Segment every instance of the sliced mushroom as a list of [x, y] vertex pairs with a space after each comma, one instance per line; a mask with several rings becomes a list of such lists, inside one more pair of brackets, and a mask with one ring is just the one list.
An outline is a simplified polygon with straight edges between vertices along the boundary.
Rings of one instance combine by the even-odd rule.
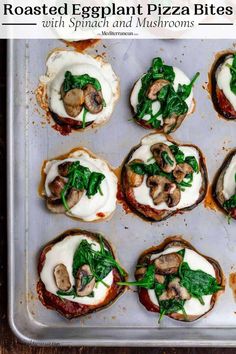
[[51, 182], [50, 182], [48, 186], [51, 192], [54, 196], [59, 197], [61, 196], [61, 193], [66, 183], [64, 179], [62, 177], [58, 176]]
[[193, 173], [193, 169], [189, 164], [185, 163], [179, 163], [175, 168], [173, 172], [173, 174], [175, 178], [178, 183], [182, 182], [183, 180], [188, 174]]
[[58, 165], [58, 171], [61, 176], [66, 177], [67, 177], [69, 172], [69, 168], [72, 164], [73, 163], [69, 161], [65, 161], [67, 162], [64, 162]]
[[71, 285], [69, 275], [66, 267], [64, 264], [60, 263], [61, 264], [56, 265], [54, 269], [54, 278], [58, 289], [62, 291], [68, 291], [71, 287]]
[[94, 288], [96, 282], [94, 276], [93, 278], [91, 270], [89, 266], [90, 265], [84, 265], [78, 269], [76, 276], [76, 292], [78, 296], [87, 296], [91, 294]]
[[172, 290], [171, 289], [175, 290], [176, 293], [178, 297], [179, 298], [183, 300], [189, 300], [191, 297], [187, 289], [184, 287], [180, 285], [180, 278], [176, 277], [168, 284], [168, 289]]
[[79, 88], [76, 88], [72, 89], [65, 93], [62, 86], [61, 90], [61, 94], [64, 106], [65, 109], [67, 114], [72, 117], [75, 117], [79, 115], [82, 110], [84, 101], [85, 99], [83, 90]]
[[176, 298], [176, 293], [174, 289], [168, 289], [162, 293], [159, 298], [160, 301], [169, 300]]
[[[152, 145], [150, 149], [156, 161], [160, 167], [163, 171], [169, 173], [173, 171], [175, 169], [176, 165], [176, 161], [174, 156], [167, 144], [162, 143], [158, 143], [153, 145]], [[169, 162], [164, 158], [165, 154], [167, 156], [168, 154], [168, 159], [172, 162]]]
[[164, 133], [169, 134], [171, 132], [175, 131], [181, 124], [185, 117], [186, 117], [187, 113], [177, 116], [176, 114], [172, 114], [172, 116], [164, 119], [163, 129]]
[[154, 263], [156, 268], [156, 272], [159, 274], [164, 275], [177, 273], [179, 267], [182, 261], [182, 256], [176, 253], [168, 253], [170, 254], [165, 254], [155, 259]]
[[163, 176], [149, 176], [147, 180], [147, 186], [150, 187], [150, 194], [153, 200], [153, 204], [157, 205], [163, 202], [165, 202], [166, 203], [168, 207], [172, 207], [178, 204], [180, 200], [181, 196], [181, 193], [179, 189], [176, 184], [170, 181], [170, 180]]
[[134, 159], [126, 166], [127, 170], [127, 176], [128, 182], [130, 187], [136, 187], [140, 186], [143, 182], [144, 176], [136, 173], [131, 169], [130, 165], [136, 163], [142, 163], [144, 162], [140, 159]]
[[[47, 200], [46, 204], [48, 209], [53, 212], [56, 213], [64, 213], [66, 210], [61, 198], [49, 197]], [[83, 194], [83, 191], [77, 190], [73, 188], [71, 188], [68, 193], [66, 197], [66, 201], [69, 209], [70, 209], [78, 203], [81, 198]]]
[[155, 279], [158, 283], [163, 284], [165, 283], [165, 276], [159, 274], [155, 274]]
[[158, 79], [160, 80], [155, 80], [149, 87], [147, 93], [147, 97], [151, 100], [155, 100], [157, 99], [157, 95], [163, 87], [169, 84], [169, 81], [162, 79]]
[[102, 93], [101, 91], [97, 91], [91, 84], [87, 84], [84, 90], [84, 95], [85, 101], [84, 99], [84, 104], [86, 108], [90, 113], [95, 114], [99, 113], [103, 108], [103, 98]]
[[137, 268], [135, 272], [136, 277], [137, 276], [141, 276], [145, 275], [145, 274], [147, 270], [147, 268], [145, 267], [139, 267], [141, 268]]

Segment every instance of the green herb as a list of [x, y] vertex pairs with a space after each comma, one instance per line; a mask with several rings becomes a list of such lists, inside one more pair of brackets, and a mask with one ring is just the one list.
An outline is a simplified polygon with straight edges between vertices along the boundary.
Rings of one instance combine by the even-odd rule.
[[[174, 89], [173, 85], [165, 85], [160, 91], [158, 98], [161, 104], [161, 108], [162, 114], [163, 119], [170, 117], [174, 115], [179, 116], [184, 114], [188, 112], [188, 106], [186, 102], [182, 99]], [[163, 91], [164, 89], [164, 93], [163, 95]]]
[[160, 316], [159, 321], [160, 322], [162, 318], [165, 314], [169, 314], [177, 312], [181, 310], [182, 310], [185, 316], [187, 317], [187, 315], [184, 309], [184, 306], [185, 300], [183, 300], [175, 298], [176, 299], [172, 299], [159, 301], [160, 312]]
[[185, 163], [189, 164], [192, 168], [193, 168], [194, 172], [198, 173], [199, 172], [199, 168], [198, 163], [195, 157], [193, 156], [187, 156], [185, 159]]
[[[59, 290], [55, 293], [63, 300], [64, 300], [63, 297], [69, 296], [73, 296], [73, 298], [80, 297], [82, 296], [78, 296], [74, 287], [73, 286], [72, 290], [65, 292], [67, 291], [63, 291]], [[94, 293], [93, 291], [88, 295], [85, 296], [87, 297], [94, 297]], [[82, 279], [83, 282], [83, 278], [85, 278], [84, 276]], [[93, 279], [93, 276], [92, 277]]]
[[152, 164], [148, 164], [136, 162], [132, 163], [131, 161], [130, 167], [132, 170], [134, 172], [140, 175], [143, 175], [148, 174], [146, 175], [151, 176], [158, 175], [163, 176], [167, 178], [171, 181], [174, 181], [174, 178], [172, 174], [170, 173], [163, 172], [159, 166], [156, 162]]
[[82, 123], [82, 128], [84, 129], [86, 126], [86, 115], [88, 111], [84, 106], [83, 110]]
[[194, 84], [198, 77], [199, 77], [200, 73], [198, 71], [194, 76], [190, 83], [188, 85], [184, 84], [182, 85], [180, 84], [179, 83], [177, 92], [180, 97], [184, 100], [186, 100], [189, 96], [193, 87]]
[[155, 266], [156, 265], [152, 264], [147, 267], [147, 270], [144, 276], [140, 280], [131, 282], [119, 282], [116, 284], [121, 285], [130, 285], [137, 286], [148, 289], [152, 289], [154, 288], [155, 278]]
[[92, 248], [92, 244], [91, 244], [86, 240], [82, 240], [76, 250], [73, 258], [72, 271], [74, 278], [77, 273], [79, 268], [86, 264], [90, 267], [92, 274], [95, 278], [97, 282], [101, 282], [106, 285], [102, 280], [110, 273], [113, 268], [116, 268], [122, 276], [125, 276], [125, 272], [115, 260], [112, 255], [109, 251], [105, 249], [102, 237], [100, 235], [100, 250], [96, 251]]
[[166, 164], [168, 164], [172, 166], [174, 165], [174, 162], [170, 157], [166, 151], [162, 151], [161, 156], [163, 160], [164, 160]]
[[218, 284], [216, 279], [210, 275], [206, 273], [201, 270], [192, 270], [189, 266], [187, 262], [183, 262], [179, 268], [180, 284], [187, 289], [191, 296], [196, 298], [201, 302], [199, 303], [204, 304], [203, 297], [205, 295], [209, 295], [214, 293], [223, 288]]
[[186, 175], [183, 181], [179, 182], [178, 185], [178, 186], [183, 187], [191, 187], [192, 185], [193, 177], [193, 173], [189, 173], [191, 174]]
[[66, 201], [66, 195], [69, 189], [72, 188], [83, 191], [86, 190], [86, 194], [89, 198], [94, 195], [99, 191], [101, 184], [105, 177], [102, 173], [95, 172], [91, 172], [89, 168], [81, 165], [79, 161], [77, 161], [72, 163], [69, 167], [68, 174], [68, 180], [63, 189], [61, 195], [62, 201], [65, 209], [69, 211], [69, 208]]
[[183, 249], [177, 252], [177, 254], [181, 255], [182, 257], [182, 259], [184, 259], [185, 253], [185, 248], [183, 248]]
[[227, 201], [224, 202], [223, 207], [229, 211], [234, 208], [236, 208], [236, 194], [234, 194], [234, 195], [230, 197]]
[[160, 295], [161, 297], [161, 294], [165, 291], [166, 287], [166, 284], [165, 283], [163, 284], [156, 282], [155, 281], [154, 289], [156, 297], [159, 298]]
[[228, 64], [226, 64], [230, 69], [231, 76], [230, 87], [231, 91], [235, 94], [236, 94], [236, 54], [233, 55], [233, 60], [232, 65]]
[[185, 157], [184, 153], [181, 151], [177, 145], [170, 145], [169, 147], [174, 155], [175, 159], [177, 164], [184, 163]]
[[90, 84], [98, 91], [102, 90], [101, 89], [101, 86], [99, 81], [96, 79], [92, 77], [87, 74], [81, 75], [71, 75], [73, 74], [69, 71], [66, 71], [64, 80], [63, 84], [63, 88], [64, 92], [67, 92], [72, 89], [77, 88], [83, 89], [86, 85]]

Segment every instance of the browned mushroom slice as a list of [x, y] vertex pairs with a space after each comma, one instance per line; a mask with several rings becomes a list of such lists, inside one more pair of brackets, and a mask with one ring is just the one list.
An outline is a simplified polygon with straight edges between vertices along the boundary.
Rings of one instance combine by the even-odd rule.
[[67, 161], [65, 162], [64, 162], [58, 165], [58, 171], [61, 176], [66, 177], [68, 176], [70, 165], [71, 167], [72, 162], [68, 161]]
[[193, 169], [189, 164], [185, 163], [179, 163], [175, 168], [173, 172], [173, 174], [175, 178], [178, 183], [182, 182], [183, 180], [188, 174], [193, 173]]
[[183, 300], [189, 300], [191, 297], [187, 289], [184, 287], [180, 285], [180, 278], [176, 277], [168, 284], [168, 289], [173, 290], [175, 290], [177, 297]]
[[84, 90], [84, 97], [85, 99], [84, 104], [86, 108], [90, 113], [95, 114], [99, 113], [103, 108], [103, 97], [101, 91], [97, 91], [91, 84], [87, 84]]
[[185, 114], [181, 114], [183, 115], [178, 116], [175, 114], [174, 114], [170, 117], [168, 117], [164, 119], [163, 128], [164, 133], [168, 134], [169, 133], [175, 131], [181, 124], [185, 117], [186, 117], [187, 113]]
[[56, 265], [54, 269], [54, 278], [57, 286], [59, 290], [64, 291], [68, 291], [71, 287], [71, 285], [69, 275], [66, 267], [64, 264], [60, 263], [61, 264]]
[[166, 202], [167, 206], [170, 207], [176, 206], [179, 202], [181, 197], [181, 193], [179, 189], [176, 184], [170, 181], [170, 180], [163, 176], [149, 176], [147, 180], [147, 186], [150, 187], [150, 194], [152, 198], [155, 205], [157, 205], [163, 202]]
[[134, 159], [126, 166], [127, 170], [127, 176], [128, 182], [131, 187], [136, 187], [140, 186], [143, 182], [144, 176], [136, 173], [131, 169], [131, 165], [135, 163], [143, 163], [143, 161], [139, 159]]
[[145, 275], [145, 274], [147, 270], [147, 268], [145, 267], [139, 267], [141, 268], [137, 268], [135, 272], [136, 277], [137, 276], [141, 276], [140, 277]]
[[150, 149], [156, 161], [160, 167], [163, 171], [168, 173], [172, 172], [175, 168], [176, 167], [176, 163], [175, 158], [169, 147], [166, 144], [162, 143], [158, 143], [153, 145], [152, 145]]
[[59, 197], [61, 196], [61, 193], [66, 183], [64, 179], [62, 177], [58, 176], [51, 182], [50, 182], [48, 186], [51, 192], [54, 196]]
[[[48, 209], [53, 212], [56, 213], [63, 213], [66, 211], [65, 207], [61, 198], [49, 197], [48, 196], [46, 204]], [[83, 194], [83, 191], [77, 190], [73, 188], [71, 188], [68, 193], [66, 197], [66, 200], [68, 208], [70, 209], [78, 203], [81, 198]]]
[[159, 274], [155, 274], [155, 279], [158, 283], [163, 284], [164, 284], [166, 278], [165, 277], [165, 276]]
[[163, 87], [169, 84], [169, 81], [162, 79], [158, 79], [160, 80], [155, 80], [149, 87], [147, 91], [147, 97], [151, 100], [155, 100], [157, 99], [157, 95]]
[[65, 109], [67, 114], [72, 117], [75, 117], [79, 115], [83, 107], [84, 99], [84, 93], [82, 89], [78, 88], [76, 88], [72, 89], [65, 93], [62, 86], [61, 90], [61, 94], [64, 106]]
[[156, 268], [156, 272], [162, 275], [165, 275], [177, 273], [179, 267], [182, 261], [182, 256], [176, 253], [168, 253], [170, 254], [165, 254], [160, 256], [154, 260], [154, 263]]
[[87, 296], [91, 294], [94, 288], [96, 282], [94, 277], [93, 276], [90, 268], [89, 265], [84, 265], [78, 269], [76, 277], [76, 292], [78, 296]]
[[176, 293], [174, 289], [168, 289], [162, 293], [159, 298], [160, 301], [170, 300], [176, 298], [176, 296], [177, 298]]

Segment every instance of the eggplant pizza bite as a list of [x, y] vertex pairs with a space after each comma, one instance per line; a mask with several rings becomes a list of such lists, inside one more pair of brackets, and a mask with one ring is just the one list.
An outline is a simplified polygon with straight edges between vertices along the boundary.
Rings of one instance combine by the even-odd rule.
[[117, 261], [110, 245], [101, 235], [82, 230], [76, 229], [65, 232], [55, 240], [46, 245], [42, 251], [39, 260], [38, 267], [38, 271], [40, 279], [37, 285], [37, 291], [39, 298], [43, 305], [50, 309], [57, 310], [60, 314], [69, 319], [85, 315], [112, 305], [115, 300], [126, 290], [125, 286], [118, 285], [117, 282], [126, 280], [126, 273]]
[[215, 181], [213, 188], [213, 195], [218, 204], [221, 208], [223, 210], [227, 213], [230, 218], [236, 219], [236, 149], [234, 149], [226, 158], [217, 175]]
[[236, 53], [232, 52], [225, 52], [216, 58], [218, 59], [214, 63], [211, 71], [209, 75], [210, 85], [209, 87], [211, 96], [215, 109], [221, 117], [230, 120], [236, 120]]
[[143, 74], [139, 80], [135, 84], [132, 90], [130, 100], [134, 113], [134, 118], [136, 122], [145, 128], [158, 130], [160, 132], [169, 133], [175, 131], [181, 124], [187, 115], [193, 112], [195, 106], [193, 96], [193, 86], [200, 73], [196, 73], [191, 81], [183, 71], [176, 67], [165, 65], [163, 60], [159, 57], [153, 59], [152, 64], [147, 73]]
[[166, 239], [162, 244], [153, 247], [143, 252], [138, 260], [135, 276], [136, 282], [120, 282], [119, 285], [133, 285], [138, 287], [139, 299], [148, 311], [160, 313], [160, 319], [166, 315], [176, 320], [183, 321], [193, 321], [198, 319], [208, 313], [214, 306], [219, 295], [223, 292], [225, 283], [222, 270], [218, 262], [211, 258], [201, 254], [189, 243], [178, 236], [174, 236]]
[[122, 171], [122, 186], [126, 202], [134, 212], [150, 221], [161, 221], [175, 214], [190, 210], [197, 206], [204, 198], [206, 194], [208, 181], [205, 162], [201, 151], [195, 145], [185, 145], [175, 142], [172, 138], [159, 134], [150, 134], [142, 139], [140, 145], [132, 149], [124, 163]]
[[58, 125], [68, 127], [72, 129], [84, 129], [89, 126], [97, 126], [103, 123], [109, 119], [113, 111], [115, 104], [119, 97], [119, 81], [110, 64], [105, 62], [101, 56], [94, 57], [71, 50], [55, 50], [48, 58], [46, 63], [47, 69], [46, 75], [41, 77], [39, 86], [36, 92], [37, 99], [39, 103], [52, 117]]
[[78, 148], [61, 157], [44, 162], [42, 169], [42, 180], [40, 186], [40, 194], [45, 198], [47, 208], [54, 213], [65, 213], [69, 216], [85, 221], [105, 220], [112, 215], [116, 207], [117, 197], [117, 178], [115, 174], [108, 164], [104, 161], [83, 148]]

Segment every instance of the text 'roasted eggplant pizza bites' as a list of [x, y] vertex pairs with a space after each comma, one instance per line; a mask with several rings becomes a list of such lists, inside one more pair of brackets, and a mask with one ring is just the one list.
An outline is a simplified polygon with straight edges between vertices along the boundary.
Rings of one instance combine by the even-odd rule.
[[65, 127], [64, 135], [74, 129], [84, 129], [89, 126], [95, 127], [104, 123], [109, 119], [113, 111], [115, 104], [119, 97], [119, 80], [115, 74], [110, 64], [105, 62], [101, 56], [94, 57], [71, 50], [54, 50], [47, 60], [47, 70], [46, 74], [40, 78], [40, 83], [36, 93], [37, 99], [39, 103], [53, 118], [56, 123], [60, 126]]
[[117, 284], [117, 282], [126, 280], [126, 273], [116, 260], [114, 253], [109, 243], [101, 235], [82, 230], [76, 229], [65, 232], [55, 240], [46, 245], [42, 251], [39, 259], [38, 270], [40, 279], [37, 285], [37, 290], [39, 298], [43, 305], [50, 309], [57, 310], [60, 314], [69, 319], [77, 317], [100, 310], [113, 304], [114, 301], [125, 291], [126, 287]]
[[186, 145], [175, 142], [172, 138], [159, 134], [150, 134], [142, 139], [140, 145], [132, 149], [125, 161], [122, 171], [122, 186], [125, 199], [128, 204], [134, 212], [150, 221], [160, 221], [180, 212], [191, 210], [204, 199], [207, 189], [207, 173], [204, 159], [200, 150], [195, 145]]
[[233, 52], [225, 52], [218, 55], [213, 65], [209, 75], [209, 79], [210, 83], [209, 88], [214, 107], [218, 114], [222, 117], [229, 120], [236, 120], [236, 54]]
[[236, 219], [236, 149], [235, 149], [229, 153], [222, 165], [215, 179], [215, 182], [213, 188], [213, 195], [217, 203], [221, 208], [231, 218]]
[[193, 86], [200, 73], [196, 73], [191, 81], [183, 71], [176, 67], [166, 65], [160, 57], [153, 59], [152, 64], [147, 73], [143, 74], [139, 80], [135, 84], [131, 93], [130, 102], [134, 112], [134, 118], [136, 122], [145, 128], [150, 129], [155, 129], [160, 132], [169, 133], [175, 131], [181, 124], [187, 115], [191, 114], [194, 109]]
[[59, 214], [64, 213], [69, 216], [85, 221], [105, 220], [111, 216], [115, 210], [117, 201], [117, 177], [111, 168], [107, 163], [84, 148], [78, 148], [73, 150], [66, 155], [44, 162], [41, 173], [42, 177], [40, 194], [46, 201], [46, 206], [51, 212]]
[[122, 282], [118, 284], [122, 285], [137, 286], [140, 301], [148, 311], [160, 313], [160, 319], [166, 315], [176, 320], [185, 321], [193, 321], [198, 319], [208, 313], [214, 306], [218, 297], [224, 291], [224, 275], [218, 262], [211, 258], [201, 254], [189, 243], [178, 236], [174, 236], [167, 239], [158, 246], [155, 246], [143, 252], [139, 258], [137, 263], [135, 275], [136, 282]]

